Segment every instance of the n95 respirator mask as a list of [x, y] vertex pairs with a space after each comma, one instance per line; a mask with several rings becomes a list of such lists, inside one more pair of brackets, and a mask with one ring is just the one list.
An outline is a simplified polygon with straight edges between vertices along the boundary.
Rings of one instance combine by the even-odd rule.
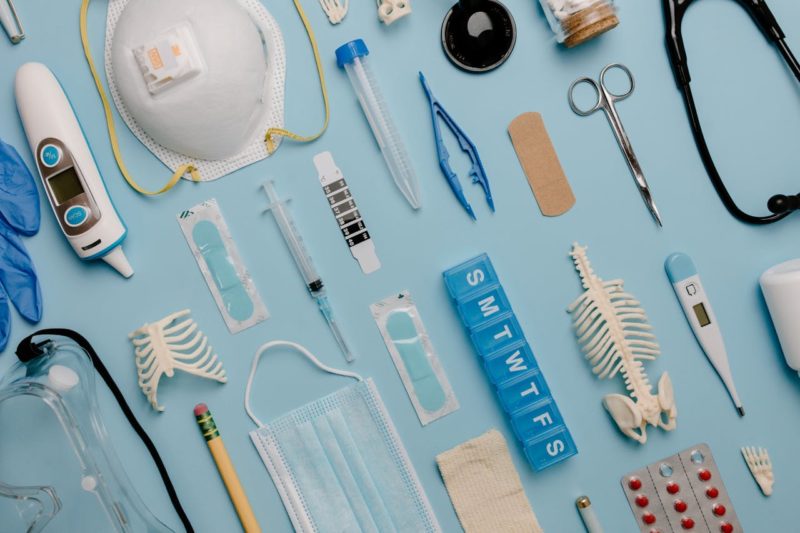
[[216, 179], [269, 156], [264, 136], [270, 128], [283, 128], [285, 68], [284, 42], [276, 21], [258, 0], [109, 0], [105, 47], [105, 65], [110, 91], [120, 115], [137, 138], [168, 167], [176, 172], [189, 166], [199, 172], [193, 176], [202, 180]]

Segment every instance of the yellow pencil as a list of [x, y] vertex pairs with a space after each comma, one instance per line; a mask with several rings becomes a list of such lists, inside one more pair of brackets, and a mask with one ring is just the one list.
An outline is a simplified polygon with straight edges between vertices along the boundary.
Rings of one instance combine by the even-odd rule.
[[206, 404], [200, 403], [194, 409], [194, 413], [222, 479], [225, 485], [245, 533], [262, 533], [259, 525], [222, 440], [213, 418]]

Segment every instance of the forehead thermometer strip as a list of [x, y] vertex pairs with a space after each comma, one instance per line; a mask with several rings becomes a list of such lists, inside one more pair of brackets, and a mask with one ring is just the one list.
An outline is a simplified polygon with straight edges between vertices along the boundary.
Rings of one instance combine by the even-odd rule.
[[668, 257], [665, 263], [665, 269], [695, 336], [702, 349], [722, 380], [729, 393], [740, 416], [744, 416], [744, 410], [738, 396], [734, 383], [722, 335], [714, 313], [704, 289], [694, 263], [688, 255], [681, 253], [674, 253]]
[[319, 180], [336, 220], [353, 256], [358, 262], [363, 272], [369, 274], [379, 269], [381, 264], [376, 254], [373, 242], [342, 173], [336, 165], [330, 152], [323, 152], [316, 155], [313, 160], [319, 175]]

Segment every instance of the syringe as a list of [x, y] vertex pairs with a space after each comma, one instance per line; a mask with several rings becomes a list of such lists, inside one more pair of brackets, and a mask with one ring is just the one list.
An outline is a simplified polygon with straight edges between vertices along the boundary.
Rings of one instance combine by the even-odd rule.
[[311, 295], [315, 300], [347, 362], [353, 362], [354, 356], [350, 351], [334, 318], [332, 310], [325, 291], [323, 282], [316, 271], [309, 255], [304, 246], [302, 238], [296, 228], [286, 205], [287, 200], [283, 200], [278, 197], [273, 181], [269, 180], [262, 185], [270, 202], [265, 211], [271, 211]]

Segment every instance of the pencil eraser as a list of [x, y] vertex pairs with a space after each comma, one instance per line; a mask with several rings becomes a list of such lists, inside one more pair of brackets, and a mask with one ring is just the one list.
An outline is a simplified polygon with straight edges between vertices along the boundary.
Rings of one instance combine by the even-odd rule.
[[208, 412], [209, 410], [206, 404], [204, 403], [200, 403], [195, 406], [194, 410], [194, 414], [195, 416], [199, 416]]

